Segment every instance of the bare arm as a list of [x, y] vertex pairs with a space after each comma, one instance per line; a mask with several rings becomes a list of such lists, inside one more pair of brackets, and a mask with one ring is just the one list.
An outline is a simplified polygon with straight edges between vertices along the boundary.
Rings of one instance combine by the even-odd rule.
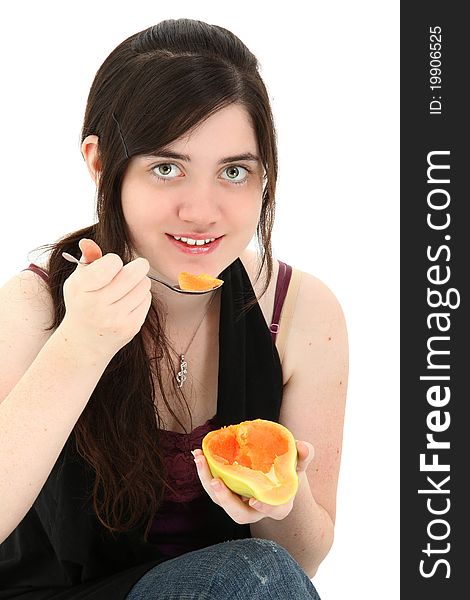
[[341, 307], [329, 289], [313, 276], [303, 273], [295, 314], [289, 334], [283, 368], [291, 375], [285, 386], [279, 421], [291, 430], [297, 440], [309, 442], [314, 446], [314, 458], [300, 478], [298, 491], [292, 511], [282, 520], [266, 518], [250, 525], [252, 535], [274, 540], [286, 547], [309, 576], [313, 577], [322, 561], [328, 553], [333, 542], [336, 507], [336, 495], [340, 463], [345, 403], [348, 374], [348, 345], [346, 328]]
[[81, 267], [69, 277], [67, 311], [61, 325], [51, 334], [43, 330], [51, 322], [52, 301], [45, 286], [33, 272], [21, 273], [8, 282], [0, 291], [0, 356], [5, 357], [0, 366], [0, 544], [12, 532], [29, 510], [40, 492], [64, 445], [107, 365], [116, 352], [135, 335], [142, 325], [150, 305], [150, 280], [146, 277], [148, 262], [139, 259], [123, 267], [117, 255], [107, 255], [92, 265]]
[[47, 341], [23, 376], [0, 405], [0, 495], [1, 501], [0, 524], [0, 543], [4, 540], [21, 521], [36, 499], [69, 435], [83, 410], [109, 361], [103, 358], [91, 357], [72, 341], [66, 340], [58, 329]]
[[213, 477], [202, 450], [198, 449], [193, 452], [202, 485], [213, 501], [224, 509], [235, 522], [242, 524], [250, 523], [251, 536], [273, 540], [286, 548], [311, 579], [314, 576], [320, 564], [329, 551], [333, 541], [336, 506], [336, 493], [339, 472], [348, 368], [348, 345], [346, 328], [341, 308], [330, 290], [316, 278], [303, 272], [293, 320], [289, 331], [283, 365], [285, 383], [279, 422], [287, 427], [297, 439], [299, 486], [295, 499], [276, 507], [258, 501], [254, 506], [252, 501], [233, 492], [219, 479]]

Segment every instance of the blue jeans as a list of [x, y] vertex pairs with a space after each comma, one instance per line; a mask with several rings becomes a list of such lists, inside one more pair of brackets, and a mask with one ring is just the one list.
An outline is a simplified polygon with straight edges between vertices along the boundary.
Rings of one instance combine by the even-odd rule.
[[202, 549], [190, 552], [164, 562], [151, 569], [136, 583], [127, 596], [127, 600], [293, 600], [320, 599], [312, 583], [300, 566], [283, 547], [271, 541], [257, 538], [246, 538], [219, 543]]

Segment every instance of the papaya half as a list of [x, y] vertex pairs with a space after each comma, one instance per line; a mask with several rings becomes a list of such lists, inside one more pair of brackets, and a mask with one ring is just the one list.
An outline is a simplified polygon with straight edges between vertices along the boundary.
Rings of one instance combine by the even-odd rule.
[[219, 287], [223, 282], [223, 280], [218, 279], [207, 274], [202, 274], [196, 275], [186, 272], [181, 272], [178, 276], [178, 282], [179, 286], [182, 290], [193, 291], [204, 291]]
[[242, 496], [253, 497], [260, 501], [274, 506], [286, 503], [294, 497], [298, 490], [297, 457], [297, 448], [293, 434], [284, 425], [268, 420], [256, 419], [224, 427], [207, 433], [202, 441], [202, 450], [213, 477], [219, 477], [229, 489]]

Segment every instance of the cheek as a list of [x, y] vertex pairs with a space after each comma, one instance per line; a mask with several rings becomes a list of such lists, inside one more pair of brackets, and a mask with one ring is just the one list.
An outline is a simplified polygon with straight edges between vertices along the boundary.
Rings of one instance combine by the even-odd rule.
[[262, 204], [262, 199], [260, 194], [252, 194], [245, 202], [242, 211], [240, 205], [236, 209], [239, 215], [240, 221], [243, 221], [247, 226], [251, 225], [251, 228], [256, 227], [258, 223], [260, 217]]
[[140, 185], [129, 185], [122, 185], [121, 194], [121, 201], [124, 218], [128, 226], [131, 230], [140, 229], [144, 229], [154, 222], [158, 211], [153, 210], [152, 196], [146, 186]]
[[246, 248], [250, 241], [256, 233], [257, 228], [259, 221], [261, 209], [261, 201], [251, 199], [251, 201], [243, 204], [238, 203], [235, 208], [232, 219], [232, 223], [234, 227], [232, 231], [237, 233], [233, 239], [236, 244], [241, 247]]
[[132, 227], [135, 215], [139, 213], [137, 203], [133, 200], [136, 196], [134, 187], [129, 182], [125, 180], [122, 185], [121, 190], [121, 205], [124, 218], [128, 226]]
[[263, 191], [261, 186], [257, 182], [253, 181], [248, 184], [242, 194], [236, 194], [231, 204], [233, 210], [238, 216], [240, 222], [244, 221], [248, 223], [254, 220], [258, 220], [261, 212], [262, 202], [262, 195]]

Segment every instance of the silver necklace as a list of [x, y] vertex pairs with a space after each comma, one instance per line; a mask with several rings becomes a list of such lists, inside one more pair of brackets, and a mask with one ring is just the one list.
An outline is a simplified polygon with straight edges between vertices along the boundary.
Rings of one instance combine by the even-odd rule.
[[196, 335], [204, 320], [215, 297], [216, 293], [214, 293], [211, 298], [204, 313], [202, 318], [199, 323], [184, 352], [179, 355], [180, 363], [180, 369], [176, 375], [176, 379], [178, 383], [178, 387], [181, 388], [187, 379], [188, 369], [188, 364], [185, 357]]

